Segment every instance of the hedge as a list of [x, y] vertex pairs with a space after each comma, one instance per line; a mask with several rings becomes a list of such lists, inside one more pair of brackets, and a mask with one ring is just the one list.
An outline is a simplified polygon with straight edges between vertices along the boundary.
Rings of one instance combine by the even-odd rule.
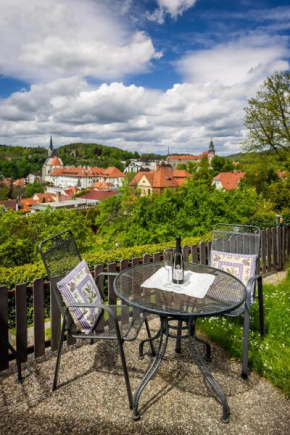
[[[157, 252], [161, 252], [165, 249], [174, 246], [174, 241], [169, 242], [163, 242], [158, 244], [144, 245], [127, 248], [119, 248], [109, 251], [93, 251], [83, 252], [82, 256], [87, 262], [90, 268], [93, 269], [96, 264], [102, 264], [106, 267], [108, 263], [118, 263], [123, 259], [131, 259], [136, 257], [142, 258], [145, 253], [151, 255]], [[28, 264], [7, 268], [0, 267], [0, 285], [5, 285], [10, 289], [14, 288], [16, 284], [23, 283], [32, 284], [36, 278], [40, 278], [47, 279], [47, 275], [43, 263], [37, 262], [38, 263]], [[184, 237], [181, 244], [190, 246], [193, 244], [197, 244], [202, 241], [206, 242], [211, 240], [211, 233], [205, 234], [207, 235], [196, 237]]]

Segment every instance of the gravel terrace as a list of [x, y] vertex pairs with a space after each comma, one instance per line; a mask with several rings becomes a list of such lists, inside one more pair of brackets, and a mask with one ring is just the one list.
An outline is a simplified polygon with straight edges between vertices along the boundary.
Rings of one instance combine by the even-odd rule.
[[[240, 363], [229, 359], [222, 349], [214, 345], [209, 367], [227, 395], [231, 411], [231, 419], [228, 425], [221, 422], [221, 407], [213, 395], [210, 388], [206, 386], [198, 369], [191, 361], [185, 341], [182, 353], [178, 355], [174, 350], [174, 341], [170, 339], [166, 356], [158, 372], [142, 394], [139, 407], [141, 419], [134, 423], [128, 404], [119, 356], [115, 343], [99, 342], [89, 345], [76, 345], [67, 351], [65, 345], [60, 370], [60, 387], [56, 392], [51, 392], [52, 378], [56, 356], [48, 351], [45, 357], [37, 360], [30, 358], [24, 369], [25, 381], [21, 384], [17, 384], [14, 364], [8, 371], [0, 373], [0, 434], [6, 434], [125, 434], [252, 434], [290, 434], [290, 403], [281, 392], [264, 379], [252, 372], [247, 382], [240, 377]], [[124, 345], [133, 392], [140, 381], [150, 361], [148, 354], [142, 361], [138, 359], [138, 340]], [[158, 322], [154, 319], [151, 323], [152, 332], [157, 329]], [[145, 331], [141, 331], [140, 338], [145, 336]]]

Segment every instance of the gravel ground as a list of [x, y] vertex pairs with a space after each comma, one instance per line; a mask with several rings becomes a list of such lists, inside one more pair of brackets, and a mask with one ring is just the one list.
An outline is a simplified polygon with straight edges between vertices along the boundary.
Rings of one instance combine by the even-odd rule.
[[[197, 367], [192, 363], [185, 343], [181, 354], [174, 353], [174, 340], [170, 340], [166, 356], [157, 374], [149, 383], [143, 393], [139, 405], [141, 420], [134, 422], [128, 404], [121, 366], [116, 344], [106, 342], [99, 342], [92, 345], [76, 345], [63, 353], [60, 372], [60, 388], [52, 393], [51, 388], [55, 359], [55, 355], [48, 352], [46, 356], [36, 361], [31, 358], [24, 369], [25, 381], [21, 384], [16, 384], [15, 365], [0, 375], [0, 434], [111, 434], [177, 434], [250, 434], [279, 434], [284, 435], [290, 433], [290, 404], [283, 394], [264, 379], [252, 372], [247, 382], [240, 377], [240, 362], [230, 360], [222, 349], [214, 345], [209, 367], [226, 394], [231, 410], [231, 419], [228, 425], [221, 422], [221, 407], [209, 388], [205, 384]], [[141, 362], [138, 358], [138, 340], [132, 343], [127, 343], [125, 349], [133, 392], [140, 381], [150, 362], [149, 354]], [[156, 330], [159, 323], [152, 321], [151, 328]]]

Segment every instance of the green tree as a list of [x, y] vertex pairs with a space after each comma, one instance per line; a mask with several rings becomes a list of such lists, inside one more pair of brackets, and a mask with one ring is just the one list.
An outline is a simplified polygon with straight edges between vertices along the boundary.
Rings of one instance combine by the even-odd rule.
[[229, 172], [234, 170], [236, 168], [235, 167], [231, 161], [221, 156], [214, 156], [211, 162], [211, 166], [213, 173], [214, 176], [222, 172]]
[[277, 72], [265, 80], [261, 88], [257, 93], [256, 98], [251, 98], [248, 102], [248, 106], [245, 110], [245, 115], [244, 122], [245, 126], [249, 131], [243, 148], [249, 151], [255, 151], [270, 150], [278, 153], [289, 154], [290, 150], [290, 72]]
[[35, 182], [31, 184], [27, 184], [25, 188], [24, 194], [24, 198], [31, 198], [36, 193], [44, 193], [44, 185], [41, 183], [35, 181]]

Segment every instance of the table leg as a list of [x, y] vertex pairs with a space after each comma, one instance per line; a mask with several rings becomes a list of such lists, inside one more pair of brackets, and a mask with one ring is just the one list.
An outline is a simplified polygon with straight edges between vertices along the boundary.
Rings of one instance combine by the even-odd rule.
[[133, 397], [133, 420], [140, 420], [140, 415], [138, 411], [138, 405], [141, 394], [144, 389], [148, 383], [154, 375], [158, 369], [161, 363], [166, 351], [168, 340], [168, 322], [167, 318], [161, 318], [161, 325], [160, 329], [155, 337], [156, 339], [160, 334], [160, 339], [158, 349], [156, 350], [156, 354], [153, 360], [151, 365], [145, 374], [135, 393]]
[[217, 395], [222, 405], [223, 411], [222, 416], [222, 420], [224, 423], [228, 423], [230, 418], [230, 409], [227, 402], [227, 399], [223, 391], [211, 373], [206, 365], [202, 356], [199, 351], [198, 346], [197, 340], [195, 334], [195, 326], [191, 319], [188, 326], [189, 338], [188, 336], [189, 349], [192, 356], [199, 369], [203, 375], [206, 380], [212, 388]]
[[[148, 338], [141, 341], [139, 347], [139, 358], [141, 361], [144, 357], [144, 344], [147, 342], [149, 342], [151, 347], [151, 351], [153, 356], [157, 355], [156, 354], [155, 349], [152, 342], [157, 339], [160, 336], [162, 328], [161, 325], [156, 335], [148, 337]], [[152, 350], [153, 348], [154, 350], [153, 352]], [[148, 333], [148, 328], [147, 331]]]

